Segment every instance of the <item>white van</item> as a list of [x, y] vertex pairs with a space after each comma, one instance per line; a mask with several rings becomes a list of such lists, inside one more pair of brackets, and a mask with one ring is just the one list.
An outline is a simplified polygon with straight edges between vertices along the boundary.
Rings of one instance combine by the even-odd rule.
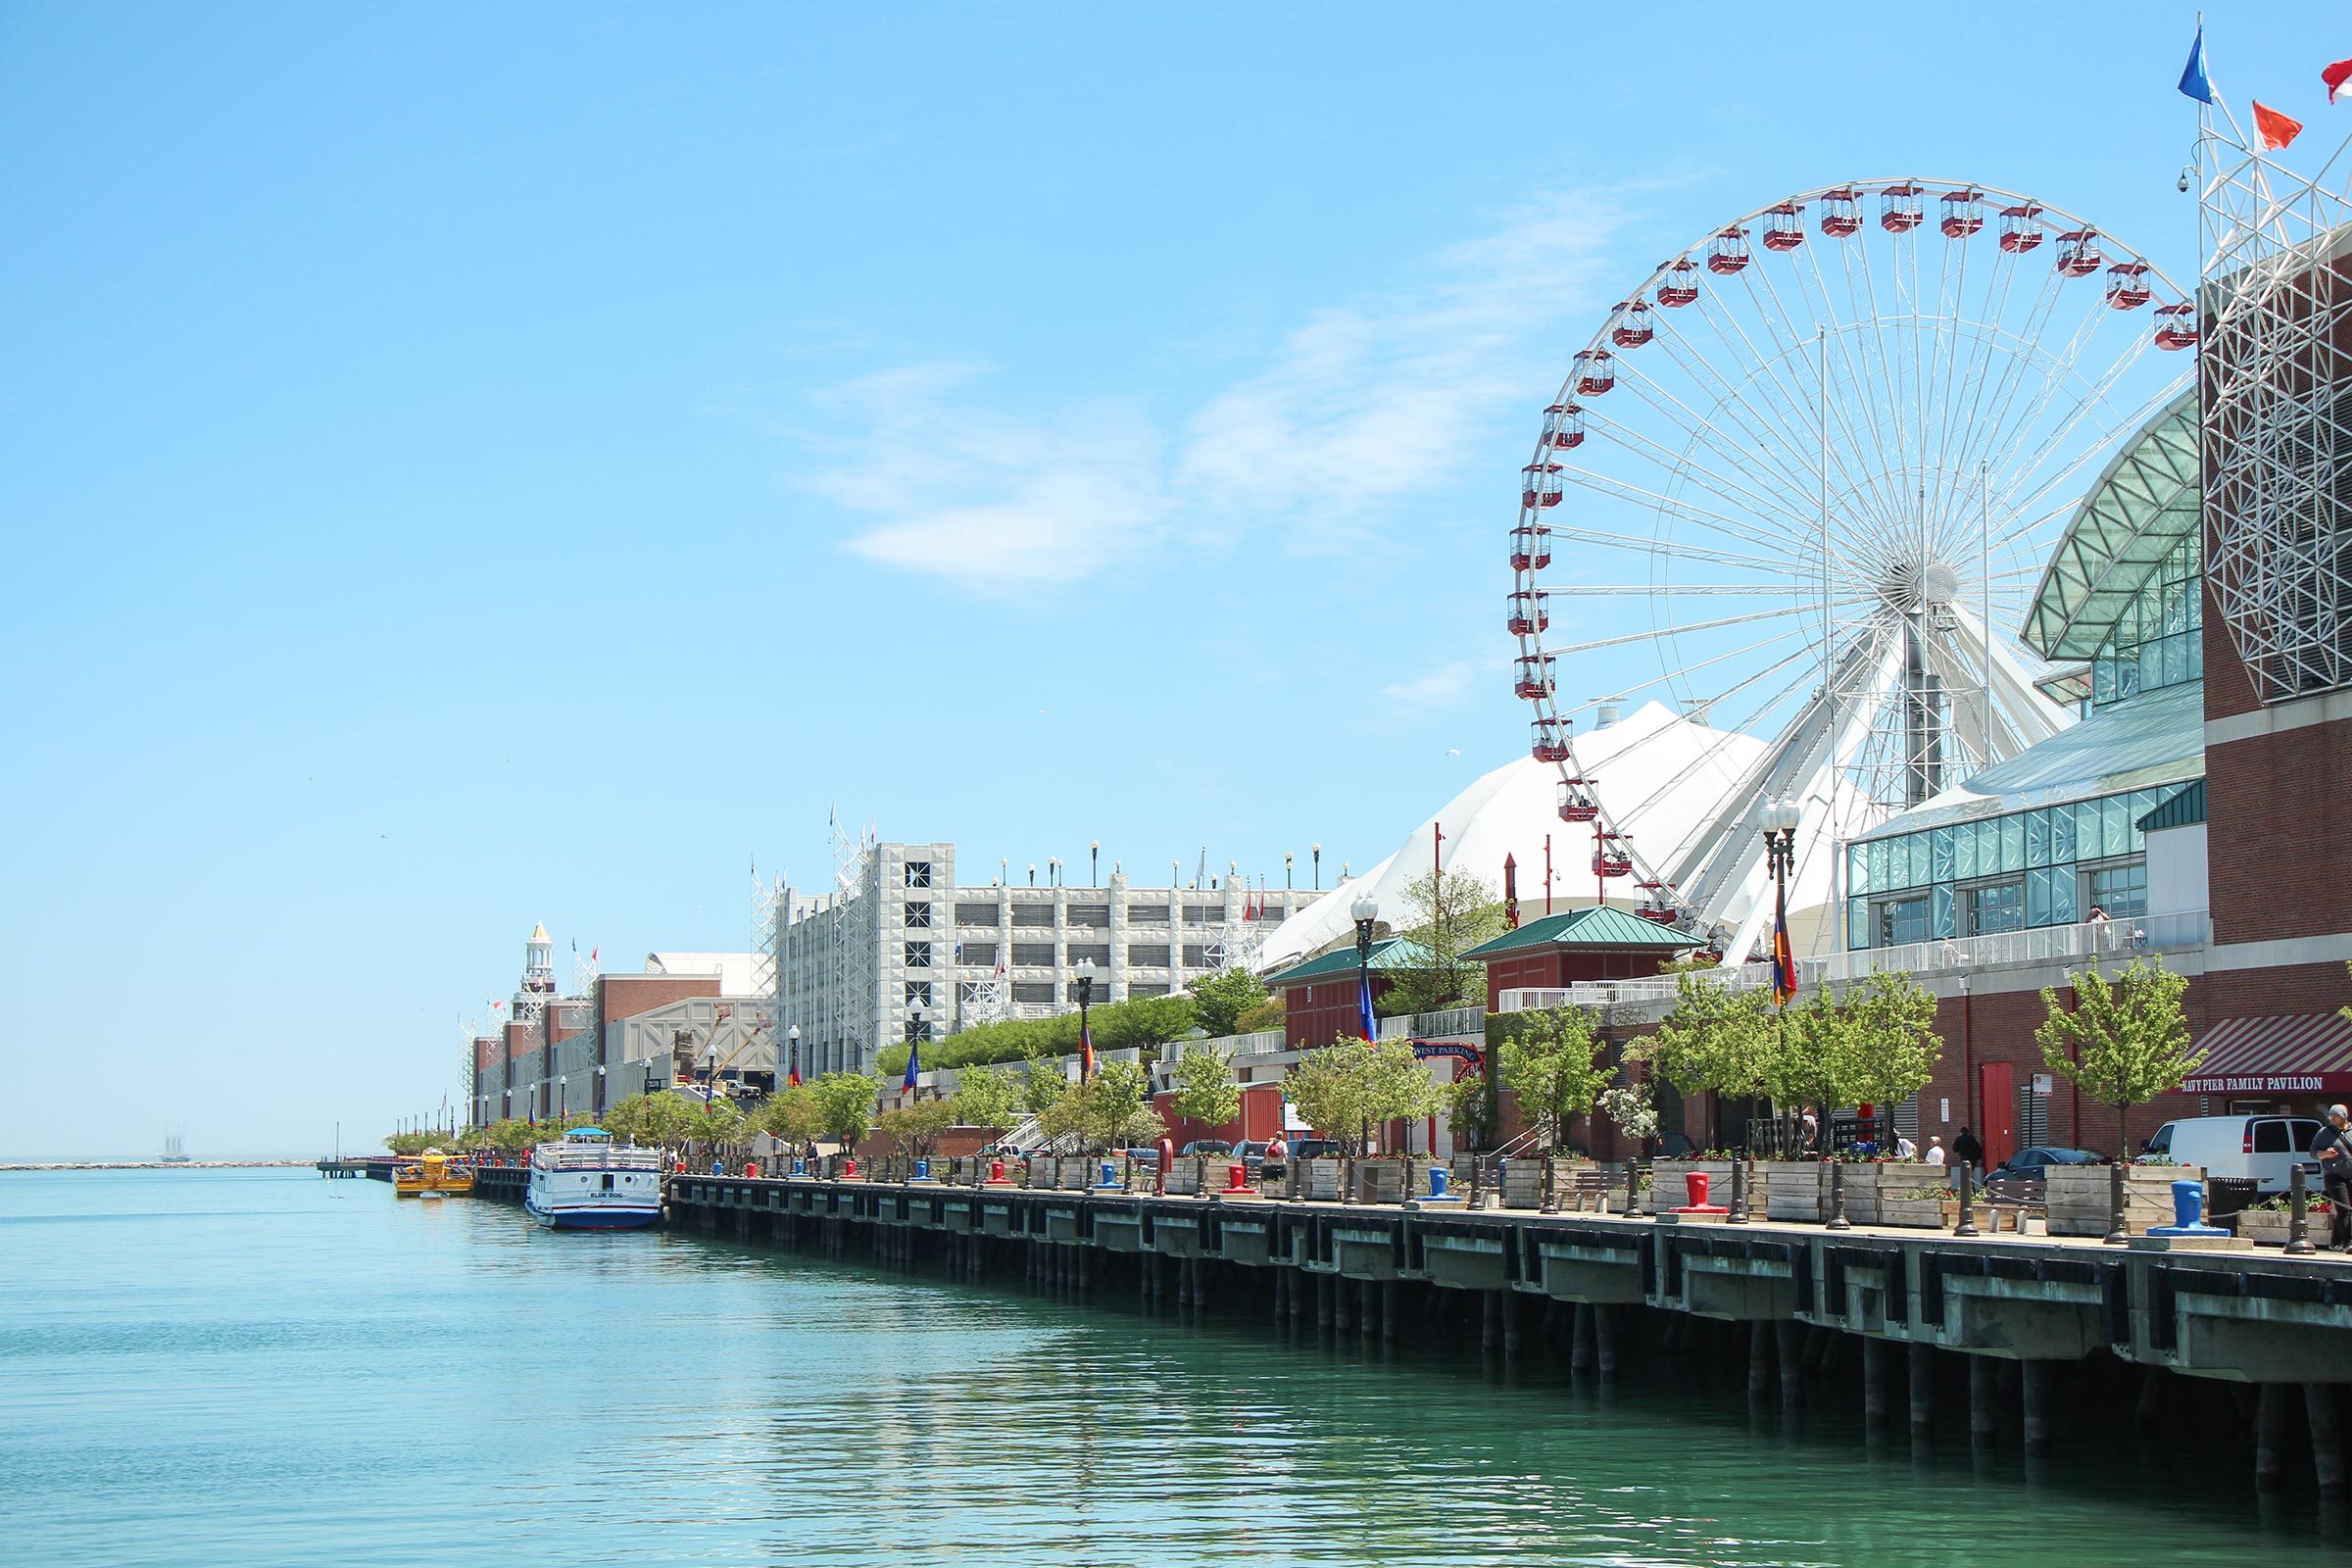
[[2184, 1166], [2202, 1166], [2209, 1176], [2254, 1178], [2262, 1195], [2286, 1193], [2292, 1166], [2300, 1158], [2307, 1171], [2308, 1190], [2317, 1195], [2321, 1190], [2319, 1161], [2308, 1153], [2323, 1124], [2317, 1118], [2270, 1115], [2189, 1117], [2163, 1124], [2142, 1148], [2145, 1153], [2170, 1159]]

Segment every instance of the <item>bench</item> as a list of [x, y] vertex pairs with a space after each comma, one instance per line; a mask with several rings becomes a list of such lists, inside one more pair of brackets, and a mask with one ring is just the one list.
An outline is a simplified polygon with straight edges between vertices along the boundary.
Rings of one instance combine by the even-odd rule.
[[2024, 1235], [2027, 1218], [2047, 1219], [2044, 1182], [2025, 1180], [2001, 1180], [1987, 1183], [1979, 1200], [1986, 1213], [1985, 1234], [1999, 1234], [2005, 1214], [2011, 1234]]
[[1572, 1172], [1572, 1180], [1567, 1190], [1558, 1195], [1561, 1206], [1570, 1212], [1609, 1212], [1613, 1199], [1622, 1198], [1622, 1179], [1612, 1180], [1610, 1173], [1600, 1168], [1583, 1168]]

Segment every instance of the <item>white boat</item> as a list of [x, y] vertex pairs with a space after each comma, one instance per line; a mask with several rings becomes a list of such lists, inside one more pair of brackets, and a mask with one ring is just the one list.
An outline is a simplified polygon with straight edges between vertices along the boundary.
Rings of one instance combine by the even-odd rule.
[[611, 1134], [592, 1126], [569, 1131], [561, 1141], [538, 1144], [532, 1152], [524, 1208], [542, 1225], [552, 1229], [624, 1229], [657, 1224], [662, 1203], [660, 1151], [613, 1144]]

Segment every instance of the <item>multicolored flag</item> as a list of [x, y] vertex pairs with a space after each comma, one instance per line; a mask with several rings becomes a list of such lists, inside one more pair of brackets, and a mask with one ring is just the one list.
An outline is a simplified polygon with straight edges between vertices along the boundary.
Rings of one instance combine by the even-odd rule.
[[2325, 68], [2322, 73], [2323, 80], [2328, 89], [2328, 102], [2334, 103], [2352, 95], [2352, 58], [2331, 64]]
[[2209, 78], [2203, 47], [2202, 28], [2200, 24], [2191, 50], [2178, 88], [2182, 94], [2207, 105], [2216, 104], [2217, 98]]
[[918, 1088], [920, 1036], [910, 1036], [908, 1043], [908, 1053], [906, 1065], [902, 1085], [902, 1094], [908, 1097], [914, 1096]]
[[2302, 122], [2268, 107], [2257, 100], [2252, 105], [2257, 137], [2262, 147], [2268, 150], [2280, 150], [2288, 147], [2304, 127]]
[[798, 1047], [797, 1040], [790, 1047], [787, 1088], [797, 1088], [802, 1086], [803, 1081], [798, 1062]]
[[1085, 1019], [1083, 1013], [1079, 1049], [1081, 1079], [1082, 1084], [1091, 1080], [1095, 1073], [1096, 1064], [1094, 1049], [1091, 1042], [1091, 1026]]
[[1776, 903], [1772, 954], [1776, 1002], [1784, 1006], [1796, 995], [1798, 988], [1797, 970], [1787, 925], [1785, 884], [1776, 884]]

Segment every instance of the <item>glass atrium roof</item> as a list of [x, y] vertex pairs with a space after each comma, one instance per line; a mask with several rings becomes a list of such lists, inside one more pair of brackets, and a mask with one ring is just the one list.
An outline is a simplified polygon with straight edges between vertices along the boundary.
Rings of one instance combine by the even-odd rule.
[[2022, 629], [2024, 641], [2044, 658], [2057, 662], [2095, 656], [2117, 618], [2175, 546], [2198, 527], [2200, 493], [2196, 394], [2193, 386], [2173, 402], [2129, 442], [2089, 489], [2045, 568]]

